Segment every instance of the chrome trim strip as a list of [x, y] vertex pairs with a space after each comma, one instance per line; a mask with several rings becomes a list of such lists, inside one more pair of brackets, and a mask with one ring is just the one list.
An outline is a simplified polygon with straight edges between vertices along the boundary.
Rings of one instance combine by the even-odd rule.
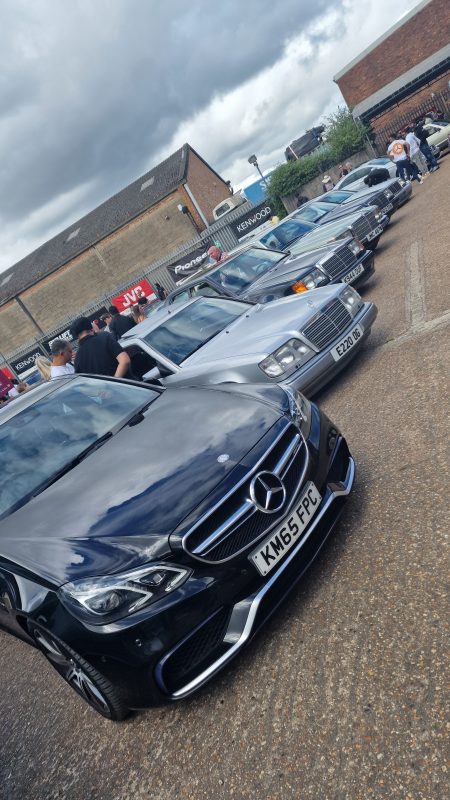
[[296, 452], [299, 448], [299, 443], [301, 443], [301, 439], [300, 434], [296, 434], [291, 443], [272, 471], [276, 475], [280, 477], [280, 472], [284, 469], [283, 475], [288, 469], [290, 464], [293, 460], [296, 454]]
[[[222, 559], [209, 560], [206, 556], [194, 556], [190, 553], [191, 557], [197, 557], [202, 563], [217, 564], [223, 564], [240, 555], [246, 551], [249, 547], [254, 545], [258, 540], [270, 533], [272, 529], [280, 523], [280, 517], [277, 517], [271, 525], [258, 535], [249, 543], [239, 550], [236, 550], [233, 554]], [[283, 518], [287, 515], [294, 504], [299, 491], [303, 483], [309, 464], [310, 457], [308, 448], [305, 444], [306, 454], [303, 468], [295, 489], [294, 489], [291, 500], [287, 507]], [[224, 537], [225, 542], [227, 537]]]
[[187, 548], [186, 543], [187, 538], [231, 496], [241, 486], [250, 478], [260, 465], [270, 453], [285, 433], [290, 425], [297, 431], [307, 451], [306, 443], [302, 434], [297, 427], [292, 419], [286, 418], [286, 423], [282, 430], [270, 446], [252, 468], [246, 473], [244, 477], [229, 490], [226, 494], [221, 497], [219, 501], [202, 516], [194, 524], [184, 535], [181, 542], [183, 550], [192, 556], [192, 552]]
[[[286, 558], [282, 564], [254, 597], [249, 609], [245, 625], [239, 638], [228, 651], [184, 687], [170, 695], [173, 699], [182, 699], [204, 683], [233, 657], [236, 653], [248, 640], [252, 631], [259, 606], [265, 596], [298, 553], [313, 532], [328, 509], [337, 496], [349, 495], [353, 484], [355, 473], [355, 460], [350, 456], [346, 478], [342, 485], [342, 489], [333, 491], [322, 509], [314, 519], [311, 526], [302, 539]], [[170, 651], [160, 662], [160, 671], [162, 671], [164, 664], [174, 651]]]
[[208, 550], [209, 546], [215, 542], [219, 538], [230, 528], [233, 523], [238, 521], [242, 517], [244, 516], [247, 510], [252, 509], [252, 513], [248, 516], [249, 520], [257, 510], [250, 499], [246, 499], [242, 505], [233, 513], [228, 517], [226, 521], [221, 525], [208, 537], [199, 545], [190, 552], [194, 555], [199, 555], [204, 551]]

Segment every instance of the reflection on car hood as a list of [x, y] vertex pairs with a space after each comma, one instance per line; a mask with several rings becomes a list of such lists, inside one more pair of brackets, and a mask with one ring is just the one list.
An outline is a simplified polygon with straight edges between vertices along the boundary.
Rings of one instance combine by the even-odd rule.
[[330, 299], [339, 295], [343, 286], [330, 285], [301, 295], [291, 296], [260, 305], [252, 306], [231, 325], [208, 342], [204, 346], [183, 362], [182, 368], [206, 364], [221, 359], [238, 357], [242, 363], [249, 357], [265, 357], [290, 338], [297, 335], [300, 328], [304, 327], [313, 315]]
[[[280, 417], [287, 398], [278, 387], [270, 387], [266, 398], [273, 403], [258, 402], [250, 386], [247, 394], [232, 392], [228, 387], [224, 392], [219, 389], [167, 389], [146, 413], [143, 421], [120, 432], [58, 481], [0, 523], [0, 554], [57, 585], [76, 578], [117, 572], [160, 558], [169, 551], [168, 535], [234, 468], [238, 474], [244, 469], [238, 463]], [[265, 397], [265, 390], [260, 390], [259, 397]], [[275, 394], [280, 397], [278, 403], [274, 403]]]

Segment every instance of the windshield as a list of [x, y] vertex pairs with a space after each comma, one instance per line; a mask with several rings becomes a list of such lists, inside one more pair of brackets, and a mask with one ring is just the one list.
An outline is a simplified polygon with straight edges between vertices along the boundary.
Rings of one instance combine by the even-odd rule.
[[146, 343], [177, 365], [181, 363], [245, 312], [249, 310], [249, 304], [233, 300], [201, 297], [190, 305], [182, 309], [144, 337]]
[[348, 198], [353, 197], [353, 193], [349, 191], [332, 191], [321, 197], [321, 202], [323, 202], [335, 204], [339, 204], [345, 202]]
[[38, 493], [41, 487], [66, 468], [84, 451], [110, 432], [115, 432], [135, 413], [159, 396], [154, 390], [113, 381], [76, 377], [13, 416], [0, 423], [0, 451], [2, 455], [2, 475], [0, 485], [0, 517], [6, 515]]
[[314, 225], [294, 219], [290, 219], [282, 223], [262, 236], [260, 240], [265, 246], [278, 250], [282, 250], [289, 246], [293, 241], [304, 235], [314, 229]]
[[224, 288], [237, 292], [244, 290], [257, 278], [266, 272], [272, 266], [278, 263], [284, 258], [284, 254], [255, 248], [244, 252], [227, 262], [212, 274], [212, 277], [221, 284]]
[[303, 208], [300, 208], [298, 212], [295, 213], [295, 218], [298, 219], [300, 218], [307, 221], [314, 222], [318, 220], [326, 214], [332, 210], [330, 209], [325, 209], [315, 204], [313, 204]]

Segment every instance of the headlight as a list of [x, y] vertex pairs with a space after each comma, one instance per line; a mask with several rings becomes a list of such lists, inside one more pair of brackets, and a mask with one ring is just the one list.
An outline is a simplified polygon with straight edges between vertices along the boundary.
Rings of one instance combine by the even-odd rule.
[[403, 179], [398, 179], [399, 184], [403, 187], [404, 186], [407, 184], [407, 183], [408, 182]]
[[364, 250], [364, 246], [362, 243], [355, 239], [353, 239], [349, 244], [348, 246], [352, 253], [356, 256], [363, 250]]
[[352, 287], [348, 287], [338, 296], [348, 310], [352, 317], [354, 317], [362, 306], [363, 302], [359, 294]]
[[309, 274], [295, 282], [290, 288], [296, 293], [301, 293], [313, 289], [326, 282], [326, 278], [324, 274], [318, 269], [313, 269]]
[[383, 214], [384, 213], [380, 210], [382, 209], [377, 209], [374, 213], [374, 214], [376, 221], [378, 221], [382, 218]]
[[308, 346], [298, 339], [294, 338], [286, 342], [285, 344], [259, 363], [259, 367], [270, 377], [278, 377], [297, 368], [300, 364], [305, 362], [313, 356], [314, 352]]
[[301, 430], [306, 439], [308, 437], [311, 425], [311, 404], [302, 393], [297, 390], [293, 390], [289, 387], [282, 387], [288, 396], [289, 400], [290, 413], [294, 422]]
[[92, 577], [65, 584], [57, 591], [61, 601], [75, 616], [86, 620], [93, 624], [103, 624], [122, 618], [140, 610], [178, 588], [188, 577], [190, 570], [164, 564], [155, 564], [139, 568], [128, 572], [110, 576]]
[[385, 197], [390, 200], [394, 196], [392, 191], [390, 189], [386, 189], [384, 192]]

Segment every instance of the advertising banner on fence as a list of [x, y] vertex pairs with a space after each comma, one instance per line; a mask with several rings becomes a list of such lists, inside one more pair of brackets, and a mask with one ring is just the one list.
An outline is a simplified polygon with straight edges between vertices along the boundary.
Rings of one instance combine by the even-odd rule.
[[274, 214], [274, 211], [267, 202], [263, 202], [229, 224], [230, 228], [239, 240], [252, 233], [260, 226], [269, 221]]
[[9, 377], [4, 369], [0, 369], [0, 398], [7, 394], [7, 392], [11, 389], [13, 385]]
[[176, 263], [168, 266], [166, 268], [176, 285], [180, 285], [200, 272], [208, 263], [208, 250], [213, 242], [209, 239], [202, 242], [200, 246], [186, 254], [180, 257]]
[[133, 285], [123, 292], [111, 299], [112, 305], [116, 306], [120, 312], [126, 311], [132, 308], [141, 296], [145, 295], [150, 302], [158, 299], [152, 287], [148, 281], [143, 279], [138, 283]]
[[19, 358], [14, 360], [9, 360], [11, 367], [18, 376], [20, 378], [25, 377], [28, 372], [34, 367], [35, 360], [38, 355], [42, 355], [42, 351], [38, 346], [23, 355]]

